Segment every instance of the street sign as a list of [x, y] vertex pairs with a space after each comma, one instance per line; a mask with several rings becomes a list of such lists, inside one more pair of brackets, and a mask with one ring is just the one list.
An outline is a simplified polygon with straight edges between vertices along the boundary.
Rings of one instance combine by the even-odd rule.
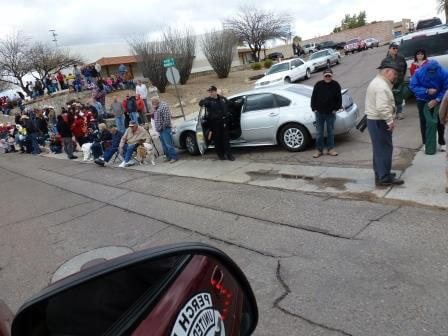
[[166, 72], [166, 76], [171, 85], [178, 84], [179, 84], [180, 78], [180, 74], [177, 68], [173, 67], [169, 67]]
[[173, 67], [175, 64], [174, 59], [171, 57], [169, 58], [164, 59], [163, 64], [165, 68]]

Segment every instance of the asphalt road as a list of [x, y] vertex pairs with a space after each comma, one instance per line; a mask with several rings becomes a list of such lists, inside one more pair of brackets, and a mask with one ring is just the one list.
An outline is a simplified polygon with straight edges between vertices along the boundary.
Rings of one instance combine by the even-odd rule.
[[0, 156], [0, 183], [2, 190], [0, 201], [0, 295], [15, 310], [29, 297], [47, 285], [60, 265], [71, 258], [96, 248], [109, 246], [126, 247], [136, 250], [174, 242], [197, 241], [208, 243], [224, 250], [239, 264], [250, 280], [259, 304], [260, 321], [255, 335], [287, 335], [326, 336], [347, 335], [386, 336], [391, 335], [418, 336], [448, 335], [448, 216], [446, 211], [403, 206], [392, 206], [337, 198], [333, 196], [292, 192], [253, 186], [145, 173], [115, 168], [100, 168], [93, 165], [28, 155], [9, 154]]
[[[361, 133], [355, 129], [348, 135], [336, 137], [336, 150], [341, 154], [337, 157], [324, 156], [316, 160], [312, 158], [313, 148], [300, 153], [291, 153], [279, 147], [265, 147], [243, 148], [233, 149], [237, 159], [255, 162], [318, 165], [362, 168], [371, 167], [371, 145], [368, 132]], [[387, 52], [387, 47], [380, 47], [342, 57], [342, 63], [332, 68], [334, 72], [334, 79], [338, 81], [343, 88], [347, 88], [358, 106], [362, 116], [364, 112], [365, 93], [368, 85], [378, 72], [377, 68]], [[410, 165], [417, 149], [422, 146], [420, 137], [415, 135], [419, 132], [418, 112], [414, 101], [409, 101], [405, 107], [406, 119], [398, 121], [398, 126], [394, 133], [394, 141], [395, 147], [393, 164], [395, 169], [402, 170]], [[312, 86], [318, 81], [322, 79], [322, 71], [314, 73], [310, 79], [298, 83]], [[185, 160], [193, 160], [197, 159], [184, 152], [180, 157]], [[216, 155], [213, 150], [205, 156], [215, 159]]]

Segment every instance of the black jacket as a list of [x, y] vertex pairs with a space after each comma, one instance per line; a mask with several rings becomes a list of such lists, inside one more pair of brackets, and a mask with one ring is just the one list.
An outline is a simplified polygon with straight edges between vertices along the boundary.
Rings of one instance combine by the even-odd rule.
[[27, 134], [39, 133], [38, 132], [38, 130], [31, 119], [26, 119], [24, 126], [26, 128]]
[[406, 61], [403, 55], [399, 54], [398, 53], [395, 59], [391, 57], [389, 53], [388, 54], [386, 58], [386, 59], [396, 63], [400, 68], [399, 74], [398, 75], [397, 82], [399, 83], [403, 82], [405, 75], [406, 75], [407, 65]]
[[202, 99], [199, 103], [200, 106], [206, 108], [206, 119], [210, 121], [224, 120], [230, 117], [229, 108], [229, 101], [224, 97], [219, 95], [216, 99], [209, 97]]
[[342, 100], [341, 87], [337, 81], [333, 80], [329, 83], [326, 83], [323, 79], [315, 84], [312, 95], [311, 100], [311, 107], [313, 111], [317, 111], [323, 114], [329, 114], [342, 108]]
[[41, 118], [36, 118], [36, 121], [35, 121], [37, 129], [41, 132], [45, 134], [49, 133], [48, 132], [48, 124], [45, 118], [43, 117]]
[[57, 126], [57, 130], [61, 137], [65, 138], [70, 137], [70, 139], [73, 135], [71, 130], [69, 124], [63, 121], [58, 121]]

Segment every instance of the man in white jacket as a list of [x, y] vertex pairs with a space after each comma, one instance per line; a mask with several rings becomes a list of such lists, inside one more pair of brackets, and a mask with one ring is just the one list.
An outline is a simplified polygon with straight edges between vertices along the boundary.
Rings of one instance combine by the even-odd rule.
[[384, 58], [379, 67], [380, 71], [378, 75], [372, 80], [367, 89], [365, 107], [365, 113], [367, 117], [367, 125], [371, 139], [373, 151], [373, 167], [375, 174], [375, 184], [379, 186], [403, 185], [404, 181], [396, 178], [395, 174], [391, 172], [393, 148], [392, 133], [395, 127], [394, 119], [396, 115], [396, 108], [392, 89], [393, 85], [397, 78], [399, 69], [396, 63]]

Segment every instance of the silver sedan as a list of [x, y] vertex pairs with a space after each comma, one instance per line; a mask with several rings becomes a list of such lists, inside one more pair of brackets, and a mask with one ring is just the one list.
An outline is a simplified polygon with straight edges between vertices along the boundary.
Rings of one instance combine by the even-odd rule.
[[333, 65], [338, 64], [341, 62], [341, 56], [339, 52], [335, 51], [332, 49], [323, 49], [323, 50], [313, 53], [310, 57], [308, 61], [314, 68], [316, 70], [324, 68], [329, 68]]
[[[306, 149], [317, 135], [315, 113], [311, 110], [310, 103], [313, 88], [309, 86], [296, 84], [291, 84], [262, 89], [255, 89], [229, 97], [231, 108], [232, 119], [229, 130], [232, 147], [279, 145], [290, 151], [302, 151]], [[197, 118], [185, 121], [178, 125], [174, 130], [173, 140], [176, 147], [187, 150], [192, 155], [203, 154], [208, 147], [213, 145], [209, 139], [207, 126], [203, 122], [203, 111], [201, 110]], [[353, 101], [346, 88], [342, 91], [343, 103], [343, 109], [336, 113], [335, 130], [336, 135], [345, 134], [355, 127], [359, 112], [357, 106]]]

